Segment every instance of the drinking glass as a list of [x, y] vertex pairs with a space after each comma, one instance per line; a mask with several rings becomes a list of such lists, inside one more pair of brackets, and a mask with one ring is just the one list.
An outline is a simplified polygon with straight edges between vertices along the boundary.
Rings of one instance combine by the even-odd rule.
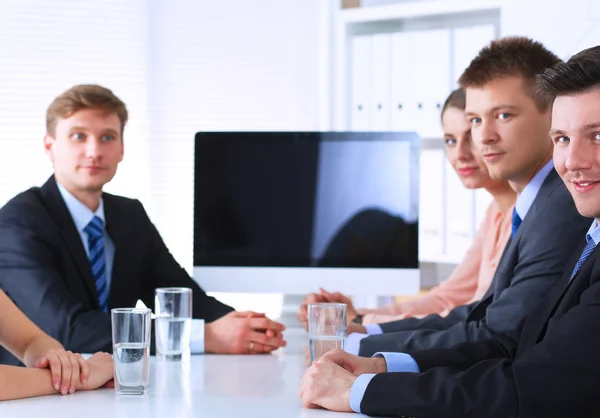
[[114, 380], [116, 393], [123, 395], [143, 394], [148, 385], [149, 379], [149, 352], [151, 333], [151, 309], [125, 308], [116, 308], [111, 310], [113, 353], [115, 371]]
[[310, 359], [311, 363], [327, 352], [338, 348], [343, 350], [346, 336], [346, 317], [347, 305], [343, 303], [317, 303], [308, 305], [308, 326], [310, 349]]
[[192, 289], [188, 288], [157, 288], [155, 291], [155, 331], [156, 353], [157, 359], [162, 359], [172, 361], [190, 360], [190, 344], [192, 321]]

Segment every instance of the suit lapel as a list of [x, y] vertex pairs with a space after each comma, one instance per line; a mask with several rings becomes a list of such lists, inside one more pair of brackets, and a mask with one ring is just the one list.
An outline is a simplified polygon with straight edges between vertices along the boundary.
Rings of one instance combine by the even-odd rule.
[[89, 260], [82, 243], [80, 235], [76, 228], [70, 213], [61, 195], [53, 175], [41, 188], [41, 194], [48, 210], [52, 217], [56, 222], [60, 230], [61, 237], [69, 251], [89, 291], [93, 295], [93, 299], [98, 305], [98, 297], [95, 285], [95, 281], [93, 277]]
[[[508, 241], [504, 249], [500, 259], [498, 265], [496, 272], [504, 272], [507, 268], [506, 264], [509, 263], [511, 258], [509, 254], [513, 253], [517, 250], [516, 246], [517, 244], [511, 236]], [[494, 283], [492, 283], [482, 298], [482, 300], [489, 297], [493, 297], [496, 291], [501, 291], [504, 287], [504, 281], [500, 279], [501, 275], [498, 274], [498, 280], [496, 280], [496, 273], [494, 276]], [[511, 276], [508, 280], [512, 279], [512, 274], [514, 266], [512, 266], [508, 271]], [[502, 287], [498, 287], [500, 283], [502, 283]]]
[[587, 244], [587, 241], [586, 241], [580, 245], [574, 253], [565, 271], [565, 273], [561, 282], [564, 286], [559, 298], [556, 303], [555, 308], [552, 313], [553, 314], [560, 303], [569, 290], [575, 283], [581, 281], [580, 277], [590, 277], [589, 271], [592, 269], [593, 264], [592, 262], [597, 256], [597, 247], [592, 251], [571, 281], [570, 277], [577, 263]]
[[548, 174], [541, 186], [534, 200], [514, 238], [516, 242], [520, 241], [522, 236], [526, 235], [534, 222], [532, 220], [538, 218], [538, 212], [544, 209], [548, 210], [546, 202], [550, 197], [552, 193], [556, 190], [558, 186], [564, 185], [554, 168]]
[[[576, 292], [583, 287], [584, 289], [589, 286], [591, 278], [594, 274], [595, 262], [594, 262], [600, 252], [598, 248], [594, 248], [591, 254], [590, 254], [572, 280], [568, 281], [564, 288], [563, 292], [562, 292], [549, 316], [549, 320], [553, 316], [560, 315], [563, 310], [564, 306], [563, 302], [565, 299], [569, 299], [570, 293], [574, 291]], [[579, 248], [574, 259], [578, 260], [584, 248]], [[569, 279], [576, 263], [575, 261], [568, 273], [567, 281]]]
[[548, 301], [536, 316], [536, 322], [531, 324], [531, 337], [528, 346], [532, 346], [542, 340], [553, 317], [558, 313], [565, 298], [573, 287], [577, 287], [582, 280], [588, 280], [591, 275], [591, 271], [594, 265], [593, 260], [597, 257], [598, 253], [597, 248], [593, 251], [574, 278], [570, 281], [570, 277], [577, 262], [587, 243], [583, 242], [575, 251], [565, 269], [565, 272], [559, 283], [552, 289], [547, 299]]
[[517, 232], [508, 242], [498, 264], [497, 273], [502, 272], [498, 277], [498, 281], [494, 276], [494, 282], [486, 294], [488, 296], [497, 295], [510, 285], [513, 277], [514, 263], [518, 263], [519, 258], [518, 249], [522, 237], [531, 233], [531, 228], [539, 227], [539, 223], [535, 222], [539, 211], [543, 209], [551, 194], [556, 190], [558, 186], [563, 185], [562, 181], [554, 169], [552, 169], [544, 180], [533, 202]]
[[118, 297], [121, 293], [120, 290], [123, 286], [127, 275], [126, 270], [127, 265], [125, 252], [127, 248], [131, 248], [132, 243], [129, 242], [129, 238], [128, 230], [124, 215], [119, 213], [118, 209], [115, 204], [114, 196], [104, 193], [103, 197], [107, 231], [115, 247], [115, 251], [111, 276], [111, 283], [109, 297], [109, 307], [114, 306], [118, 306]]

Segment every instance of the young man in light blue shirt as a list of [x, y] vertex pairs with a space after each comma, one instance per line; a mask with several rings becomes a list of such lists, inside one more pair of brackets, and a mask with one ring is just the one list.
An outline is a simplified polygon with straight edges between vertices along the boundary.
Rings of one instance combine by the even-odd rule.
[[[53, 165], [54, 173], [42, 187], [29, 189], [9, 201], [0, 211], [0, 286], [19, 308], [39, 327], [71, 350], [81, 352], [112, 351], [110, 312], [111, 308], [133, 306], [140, 300], [153, 310], [155, 289], [161, 287], [184, 287], [193, 289], [191, 351], [197, 353], [204, 352], [246, 354], [270, 352], [286, 344], [282, 335], [283, 325], [254, 312], [236, 312], [230, 307], [207, 295], [203, 290], [174, 259], [139, 201], [105, 193], [103, 187], [113, 179], [124, 156], [124, 130], [129, 116], [125, 104], [110, 90], [98, 85], [78, 85], [69, 89], [54, 99], [47, 110], [44, 143], [45, 150]], [[16, 364], [19, 360], [0, 347], [0, 363]]]

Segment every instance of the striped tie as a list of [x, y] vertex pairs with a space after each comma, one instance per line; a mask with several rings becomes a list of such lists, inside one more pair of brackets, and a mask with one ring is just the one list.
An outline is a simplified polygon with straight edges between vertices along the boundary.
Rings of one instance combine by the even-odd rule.
[[108, 312], [108, 303], [107, 305], [109, 289], [107, 285], [105, 259], [104, 242], [103, 236], [104, 226], [103, 222], [99, 217], [95, 216], [84, 229], [88, 236], [88, 241], [89, 257], [95, 282], [96, 288], [98, 294], [100, 307], [103, 312]]
[[588, 235], [588, 242], [576, 264], [576, 265], [571, 275], [570, 280], [572, 280], [575, 276], [581, 267], [594, 249], [596, 245], [593, 239]]

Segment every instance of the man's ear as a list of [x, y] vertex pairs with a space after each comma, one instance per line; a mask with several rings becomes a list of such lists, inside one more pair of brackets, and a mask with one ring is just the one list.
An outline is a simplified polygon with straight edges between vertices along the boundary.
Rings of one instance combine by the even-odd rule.
[[44, 148], [46, 153], [53, 162], [54, 158], [53, 151], [53, 146], [55, 142], [55, 138], [53, 138], [50, 134], [46, 133], [44, 137]]
[[120, 147], [121, 145], [120, 156], [119, 163], [123, 161], [124, 153], [124, 142], [122, 138], [121, 140]]

